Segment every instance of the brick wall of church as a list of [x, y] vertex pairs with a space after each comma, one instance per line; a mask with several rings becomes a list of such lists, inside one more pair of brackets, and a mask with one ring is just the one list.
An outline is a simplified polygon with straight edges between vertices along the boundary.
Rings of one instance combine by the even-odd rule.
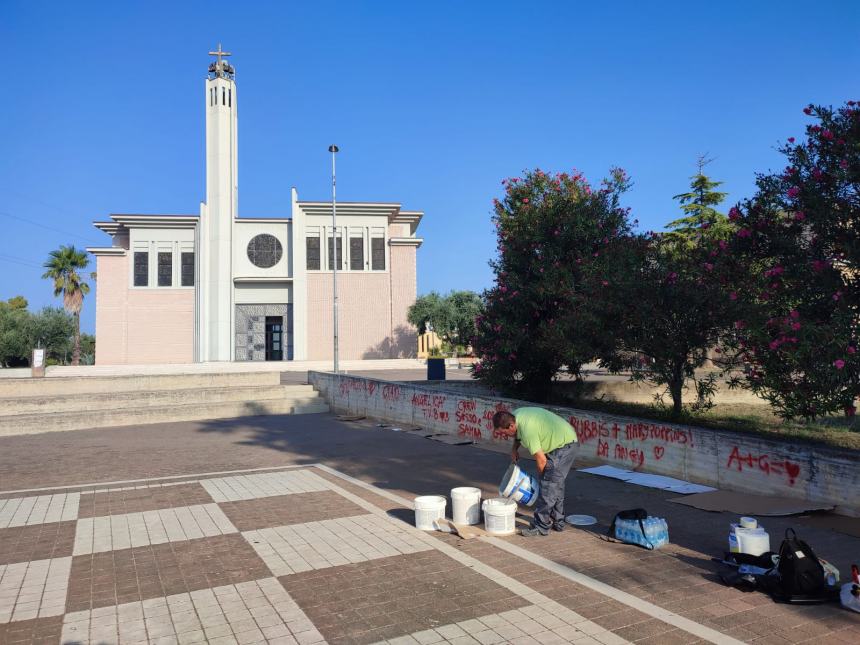
[[194, 290], [190, 288], [171, 289], [163, 288], [129, 288], [129, 253], [124, 256], [97, 256], [96, 312], [96, 365], [123, 364], [189, 363], [193, 361]]
[[[392, 247], [390, 251], [391, 273], [349, 272], [338, 273], [339, 317], [339, 357], [344, 360], [357, 359], [392, 358], [415, 356], [417, 349], [415, 330], [406, 322], [406, 313], [416, 296], [416, 253], [414, 247]], [[333, 353], [332, 275], [328, 273], [308, 273], [307, 277], [308, 299], [307, 333], [308, 337], [308, 360], [331, 360]]]

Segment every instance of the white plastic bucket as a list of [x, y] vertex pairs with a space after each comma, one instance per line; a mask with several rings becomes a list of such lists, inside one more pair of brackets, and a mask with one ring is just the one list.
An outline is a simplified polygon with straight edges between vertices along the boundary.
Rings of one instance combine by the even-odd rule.
[[427, 530], [437, 530], [436, 520], [444, 519], [447, 502], [445, 496], [431, 496], [419, 496], [414, 499], [415, 519], [415, 524], [418, 529]]
[[499, 487], [500, 495], [511, 499], [526, 506], [533, 506], [536, 501], [540, 491], [540, 485], [539, 480], [520, 469], [515, 463], [512, 463], [506, 472]]
[[511, 499], [505, 498], [492, 498], [484, 501], [482, 505], [484, 516], [485, 529], [487, 533], [494, 535], [512, 535], [515, 531], [515, 521], [516, 517], [517, 503]]
[[452, 512], [454, 524], [475, 525], [480, 522], [481, 506], [481, 490], [473, 487], [457, 487], [450, 490], [452, 502]]

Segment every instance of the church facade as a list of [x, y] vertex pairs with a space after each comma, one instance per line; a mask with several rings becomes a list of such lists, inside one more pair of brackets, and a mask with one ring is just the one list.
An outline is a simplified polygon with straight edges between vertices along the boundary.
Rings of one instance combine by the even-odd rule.
[[424, 213], [403, 209], [398, 202], [336, 202], [337, 228], [332, 227], [332, 202], [299, 200], [296, 188], [291, 189], [290, 216], [281, 218], [238, 217], [237, 187], [237, 94], [234, 70], [219, 47], [205, 83], [206, 145], [206, 201], [200, 204], [199, 215], [166, 215], [115, 214], [93, 225], [111, 237], [111, 245], [86, 249], [97, 258], [96, 309], [96, 364], [180, 363], [222, 361], [324, 360], [333, 358], [333, 270], [337, 268], [339, 358], [344, 359], [414, 357], [417, 335], [407, 321], [407, 310], [416, 298], [417, 249], [423, 241], [415, 233]]

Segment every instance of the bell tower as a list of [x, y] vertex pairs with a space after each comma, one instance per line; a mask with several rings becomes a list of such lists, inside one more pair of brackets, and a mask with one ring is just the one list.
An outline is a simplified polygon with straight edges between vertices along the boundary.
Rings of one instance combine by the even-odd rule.
[[233, 232], [234, 221], [238, 214], [237, 143], [237, 96], [234, 68], [226, 60], [231, 54], [222, 50], [219, 42], [217, 51], [208, 52], [217, 59], [210, 63], [205, 83], [206, 135], [206, 201], [201, 207], [200, 248], [200, 279], [199, 361], [232, 361], [233, 292], [232, 273]]

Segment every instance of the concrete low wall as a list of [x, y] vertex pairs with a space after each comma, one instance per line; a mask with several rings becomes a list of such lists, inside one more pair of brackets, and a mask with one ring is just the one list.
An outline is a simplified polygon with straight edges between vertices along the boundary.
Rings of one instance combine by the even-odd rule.
[[[582, 455], [590, 459], [624, 468], [671, 476], [724, 489], [757, 494], [793, 497], [836, 506], [840, 512], [860, 517], [860, 453], [804, 443], [790, 444], [735, 432], [712, 430], [566, 408], [546, 407], [569, 420], [576, 430], [582, 446]], [[476, 397], [464, 392], [449, 392], [434, 388], [331, 373], [309, 372], [309, 381], [319, 390], [333, 410], [340, 413], [359, 414], [386, 420], [408, 427], [422, 427], [434, 432], [457, 435], [478, 441], [510, 445], [511, 439], [493, 432], [491, 418], [497, 410], [515, 408], [528, 403], [509, 399]]]

